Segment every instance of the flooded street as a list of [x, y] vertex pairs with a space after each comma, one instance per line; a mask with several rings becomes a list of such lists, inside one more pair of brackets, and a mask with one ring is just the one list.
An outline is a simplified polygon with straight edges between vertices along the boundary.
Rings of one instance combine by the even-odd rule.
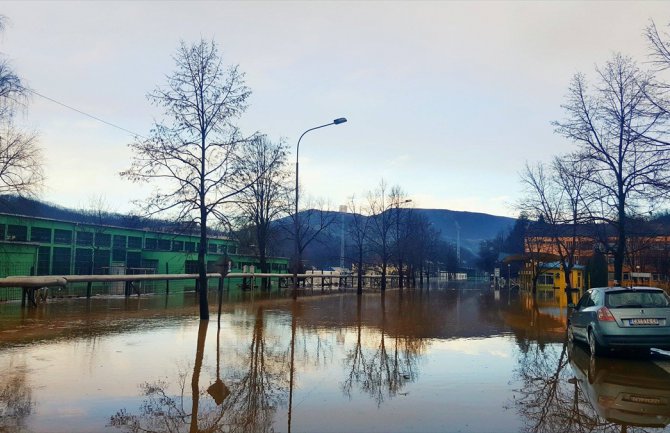
[[569, 347], [564, 344], [566, 312], [556, 306], [466, 283], [459, 287], [366, 294], [359, 298], [353, 293], [315, 294], [293, 300], [246, 294], [224, 300], [220, 331], [217, 326], [215, 305], [210, 323], [197, 320], [197, 306], [192, 295], [142, 298], [109, 298], [57, 300], [33, 309], [22, 309], [18, 303], [0, 304], [0, 432], [267, 432], [274, 431], [311, 432], [666, 432], [670, 421], [670, 359], [661, 357], [645, 359], [625, 357], [592, 360], [583, 347]]

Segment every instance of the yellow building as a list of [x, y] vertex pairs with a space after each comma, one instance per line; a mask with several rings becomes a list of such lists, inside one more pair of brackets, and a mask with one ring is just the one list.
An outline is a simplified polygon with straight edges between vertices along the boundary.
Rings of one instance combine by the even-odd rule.
[[[567, 282], [564, 270], [559, 262], [538, 263], [533, 261], [525, 261], [519, 275], [519, 285], [521, 289], [531, 292], [533, 288], [533, 278], [537, 275], [536, 292], [536, 296], [537, 300], [544, 300], [558, 302], [560, 306], [567, 306], [568, 300], [565, 291]], [[572, 287], [574, 291], [572, 295], [572, 300], [575, 304], [587, 286], [585, 267], [581, 265], [575, 265], [571, 272], [571, 277]]]

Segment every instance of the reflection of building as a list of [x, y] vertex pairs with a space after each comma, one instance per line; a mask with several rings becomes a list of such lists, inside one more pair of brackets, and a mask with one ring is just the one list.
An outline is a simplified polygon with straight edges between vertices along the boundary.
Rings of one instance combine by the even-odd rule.
[[[525, 261], [519, 273], [519, 284], [520, 288], [530, 291], [533, 285], [533, 277], [537, 276], [536, 286], [538, 299], [559, 301], [559, 305], [566, 305], [566, 299], [565, 289], [567, 284], [566, 277], [564, 270], [559, 262], [539, 263], [535, 269], [534, 261]], [[586, 284], [585, 267], [581, 265], [575, 265], [571, 272], [571, 280], [572, 288], [578, 290], [572, 298], [578, 298], [581, 294]]]
[[[0, 214], [0, 277], [34, 275], [142, 274], [164, 273], [173, 274], [197, 274], [197, 260], [199, 244], [199, 236], [122, 227], [72, 222], [42, 218], [5, 214]], [[238, 255], [236, 242], [223, 237], [211, 237], [207, 244], [208, 267], [212, 268], [226, 256], [233, 262], [233, 271], [240, 271], [258, 263], [254, 257]], [[271, 272], [286, 272], [288, 264], [287, 259], [269, 258]]]

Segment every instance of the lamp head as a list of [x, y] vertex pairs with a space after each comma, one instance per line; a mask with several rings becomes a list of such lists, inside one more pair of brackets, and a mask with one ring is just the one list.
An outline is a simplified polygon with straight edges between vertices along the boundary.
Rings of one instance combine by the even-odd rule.
[[343, 117], [342, 118], [338, 118], [333, 121], [333, 124], [337, 125], [343, 123], [347, 122], [347, 119]]

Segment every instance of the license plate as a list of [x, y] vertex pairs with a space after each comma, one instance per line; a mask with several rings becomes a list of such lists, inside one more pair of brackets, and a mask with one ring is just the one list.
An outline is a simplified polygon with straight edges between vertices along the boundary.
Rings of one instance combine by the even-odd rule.
[[642, 318], [638, 319], [630, 319], [629, 323], [633, 326], [655, 325], [659, 325], [659, 320], [655, 318]]
[[630, 395], [622, 398], [623, 401], [631, 402], [641, 404], [658, 405], [662, 405], [663, 401], [659, 398], [653, 397]]

